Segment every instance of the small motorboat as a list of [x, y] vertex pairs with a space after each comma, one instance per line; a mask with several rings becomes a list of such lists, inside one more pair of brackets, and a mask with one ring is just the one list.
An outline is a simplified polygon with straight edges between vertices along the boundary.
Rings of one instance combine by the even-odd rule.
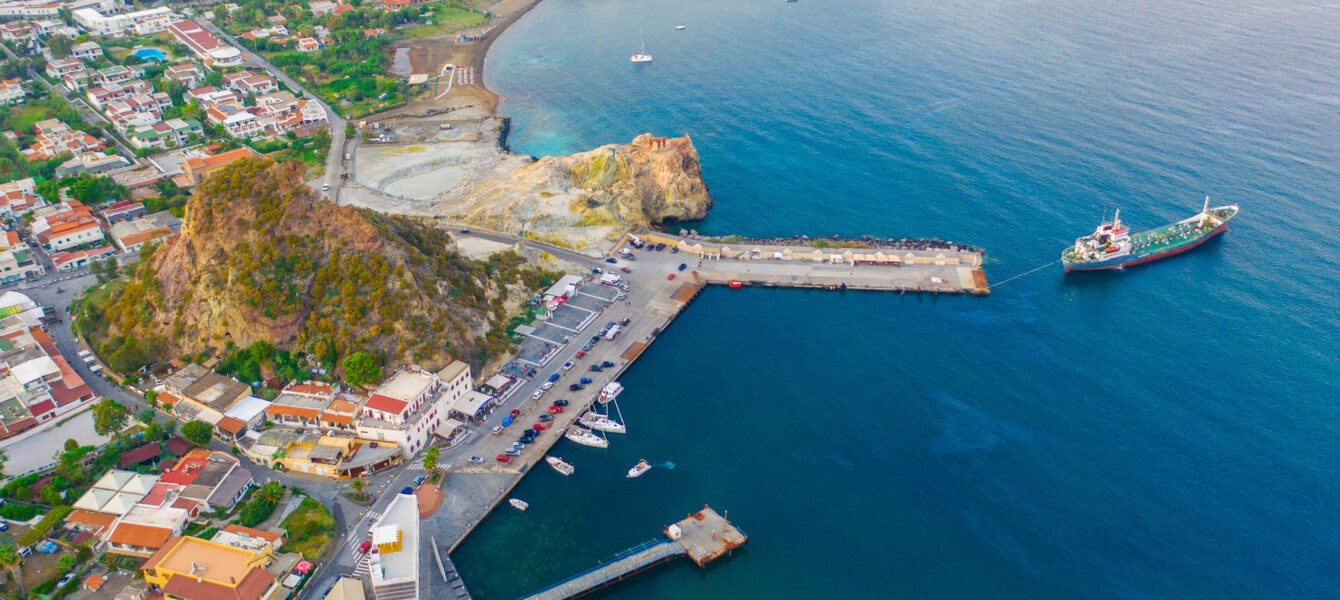
[[628, 471], [626, 477], [629, 478], [635, 478], [639, 477], [652, 468], [651, 464], [643, 458], [640, 462]]
[[683, 25], [679, 25], [674, 28], [677, 30], [685, 30], [687, 26]]
[[509, 504], [518, 510], [523, 511], [527, 510], [529, 505], [525, 501], [515, 498], [509, 499]]
[[570, 476], [575, 470], [574, 466], [555, 456], [546, 456], [545, 460], [556, 471], [565, 476]]

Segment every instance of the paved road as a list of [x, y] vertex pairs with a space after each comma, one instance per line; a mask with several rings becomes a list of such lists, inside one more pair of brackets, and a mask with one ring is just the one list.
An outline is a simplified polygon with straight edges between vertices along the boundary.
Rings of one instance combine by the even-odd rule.
[[308, 91], [298, 82], [290, 77], [282, 70], [236, 41], [232, 36], [213, 25], [208, 19], [199, 19], [201, 24], [217, 36], [238, 48], [242, 53], [247, 65], [267, 70], [293, 90], [313, 101], [323, 108], [331, 125], [331, 144], [326, 161], [325, 174], [317, 181], [330, 187], [329, 192], [323, 192], [333, 201], [338, 203], [340, 175], [344, 172], [342, 165], [345, 150], [346, 134], [346, 120], [315, 94]]

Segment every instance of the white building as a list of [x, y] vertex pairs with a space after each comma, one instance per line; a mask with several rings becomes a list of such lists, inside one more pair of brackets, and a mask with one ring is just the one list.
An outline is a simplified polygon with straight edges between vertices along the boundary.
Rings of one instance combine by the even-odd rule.
[[357, 423], [357, 432], [362, 439], [392, 442], [400, 446], [406, 456], [412, 456], [425, 448], [434, 431], [449, 419], [448, 415], [455, 402], [471, 389], [472, 381], [469, 365], [459, 361], [455, 361], [436, 375], [413, 367], [400, 370], [378, 388], [364, 404], [362, 414]]
[[125, 35], [126, 31], [133, 28], [139, 22], [148, 19], [167, 16], [172, 14], [172, 10], [167, 7], [159, 7], [139, 11], [121, 14], [105, 15], [94, 8], [83, 8], [73, 11], [73, 16], [76, 22], [92, 35], [118, 37]]
[[376, 600], [415, 600], [419, 598], [419, 511], [417, 497], [412, 488], [406, 487], [400, 491], [388, 506], [372, 529], [372, 546], [368, 560], [369, 575]]

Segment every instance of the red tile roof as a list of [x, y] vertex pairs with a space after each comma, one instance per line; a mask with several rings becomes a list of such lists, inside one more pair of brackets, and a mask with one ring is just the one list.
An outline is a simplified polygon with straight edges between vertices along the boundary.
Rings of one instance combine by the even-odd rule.
[[165, 528], [123, 522], [114, 529], [108, 539], [109, 543], [126, 545], [143, 548], [157, 549], [162, 547], [172, 535], [172, 530]]
[[364, 405], [365, 410], [375, 410], [397, 415], [401, 414], [408, 404], [406, 401], [393, 398], [383, 395], [374, 393]]

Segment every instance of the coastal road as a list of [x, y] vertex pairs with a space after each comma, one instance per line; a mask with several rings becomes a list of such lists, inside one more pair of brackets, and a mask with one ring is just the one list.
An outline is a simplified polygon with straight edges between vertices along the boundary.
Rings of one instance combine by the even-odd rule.
[[264, 69], [268, 71], [291, 89], [322, 107], [330, 124], [331, 143], [326, 161], [324, 174], [312, 183], [314, 188], [319, 190], [321, 185], [329, 186], [329, 191], [322, 193], [338, 205], [339, 184], [345, 150], [347, 121], [315, 94], [307, 90], [298, 82], [264, 58], [239, 43], [229, 34], [214, 26], [210, 20], [201, 18], [199, 22], [212, 33], [241, 51], [246, 66]]

